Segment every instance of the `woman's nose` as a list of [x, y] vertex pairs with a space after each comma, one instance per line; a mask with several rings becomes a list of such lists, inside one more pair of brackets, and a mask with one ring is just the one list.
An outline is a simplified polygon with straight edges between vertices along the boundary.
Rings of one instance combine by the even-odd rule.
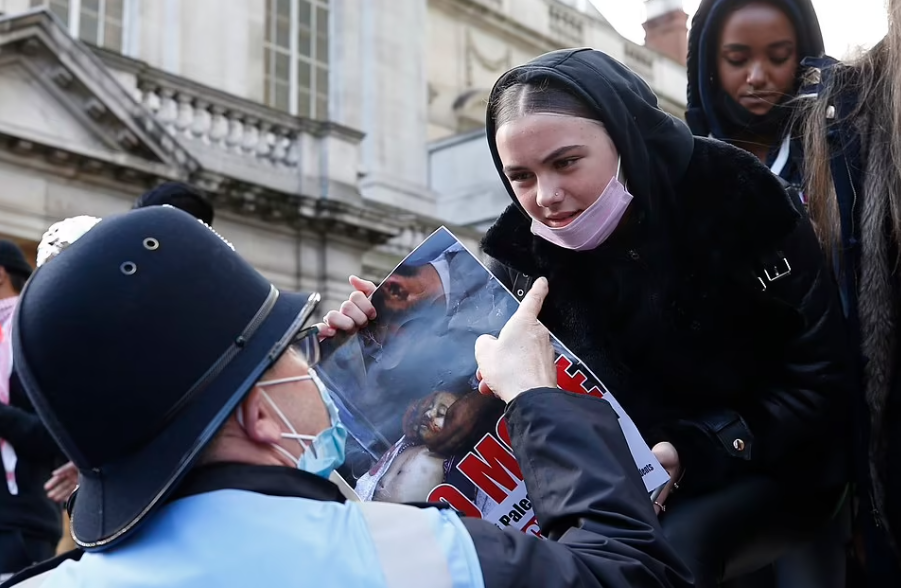
[[747, 83], [754, 88], [758, 88], [764, 86], [766, 79], [766, 72], [762, 63], [758, 62], [753, 62], [750, 67], [747, 77]]
[[553, 186], [546, 188], [539, 186], [536, 201], [540, 207], [546, 208], [562, 201], [564, 196], [563, 190], [557, 186]]

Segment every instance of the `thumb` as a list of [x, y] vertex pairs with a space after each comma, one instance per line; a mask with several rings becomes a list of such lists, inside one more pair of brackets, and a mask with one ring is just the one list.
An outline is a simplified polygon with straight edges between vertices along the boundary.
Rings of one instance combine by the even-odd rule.
[[349, 279], [350, 283], [354, 289], [361, 292], [368, 297], [372, 295], [376, 288], [376, 285], [370, 281], [364, 280], [352, 274]]
[[528, 320], [526, 321], [536, 320], [549, 290], [547, 279], [541, 276], [532, 286], [523, 299], [519, 307], [512, 318], [519, 320]]

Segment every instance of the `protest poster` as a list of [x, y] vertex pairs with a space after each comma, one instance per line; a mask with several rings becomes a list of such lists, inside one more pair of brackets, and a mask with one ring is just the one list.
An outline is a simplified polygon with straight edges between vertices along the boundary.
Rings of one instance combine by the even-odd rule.
[[[443, 226], [411, 253], [378, 287], [371, 298], [379, 316], [365, 328], [350, 336], [343, 335], [323, 342], [323, 355], [317, 371], [339, 408], [340, 416], [350, 434], [346, 462], [340, 473], [361, 499], [394, 502], [445, 502], [466, 515], [538, 535], [539, 531], [503, 418], [504, 402], [479, 393], [473, 344], [481, 334], [497, 335], [518, 307], [518, 300]], [[604, 398], [614, 409], [649, 494], [667, 482], [668, 477], [622, 408], [599, 379], [572, 353], [552, 335], [560, 389]]]

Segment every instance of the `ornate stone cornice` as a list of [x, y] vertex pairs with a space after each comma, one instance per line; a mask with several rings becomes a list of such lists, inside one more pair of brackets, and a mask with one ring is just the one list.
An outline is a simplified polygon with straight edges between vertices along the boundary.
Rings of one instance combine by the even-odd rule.
[[[494, 3], [481, 0], [429, 0], [431, 4], [451, 14], [463, 16], [479, 27], [490, 27], [502, 35], [530, 48], [535, 48], [542, 53], [564, 47], [563, 38], [555, 38], [550, 31], [541, 31], [527, 25], [506, 14], [502, 7]], [[554, 0], [545, 0], [549, 13], [553, 11], [562, 12], [584, 22], [589, 22], [608, 29], [615, 34], [615, 29], [604, 19], [580, 12]]]
[[45, 10], [34, 10], [16, 16], [0, 18], [0, 46], [5, 54], [18, 54], [30, 59], [53, 63], [52, 79], [97, 125], [113, 133], [119, 147], [129, 152], [151, 158], [178, 169], [180, 173], [190, 174], [200, 166], [189, 152], [173, 140], [155, 118], [131, 98], [126, 91], [112, 76], [104, 65], [80, 42], [72, 38], [53, 16]]
[[448, 13], [462, 16], [481, 27], [489, 27], [507, 37], [515, 40], [523, 45], [530, 47], [536, 47], [542, 51], [550, 51], [560, 47], [560, 42], [519, 22], [503, 13], [499, 8], [493, 8], [478, 0], [430, 0], [430, 4], [432, 4]]

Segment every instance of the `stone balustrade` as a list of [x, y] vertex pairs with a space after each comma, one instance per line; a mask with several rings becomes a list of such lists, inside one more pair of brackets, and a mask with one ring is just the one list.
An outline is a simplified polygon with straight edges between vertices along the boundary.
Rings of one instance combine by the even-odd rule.
[[297, 167], [300, 161], [301, 136], [312, 131], [297, 121], [285, 121], [275, 112], [264, 115], [244, 109], [237, 109], [233, 106], [211, 97], [209, 90], [201, 94], [151, 79], [139, 79], [135, 98], [155, 115], [157, 119], [173, 136], [198, 141], [206, 145], [277, 167], [291, 169]]
[[[277, 190], [312, 195], [324, 177], [333, 182], [355, 185], [357, 178], [357, 152], [364, 133], [333, 122], [302, 118], [153, 67], [143, 62], [94, 47], [95, 53], [146, 111], [151, 113], [157, 123], [186, 148], [208, 169]], [[334, 154], [340, 166], [330, 161], [325, 152]]]

